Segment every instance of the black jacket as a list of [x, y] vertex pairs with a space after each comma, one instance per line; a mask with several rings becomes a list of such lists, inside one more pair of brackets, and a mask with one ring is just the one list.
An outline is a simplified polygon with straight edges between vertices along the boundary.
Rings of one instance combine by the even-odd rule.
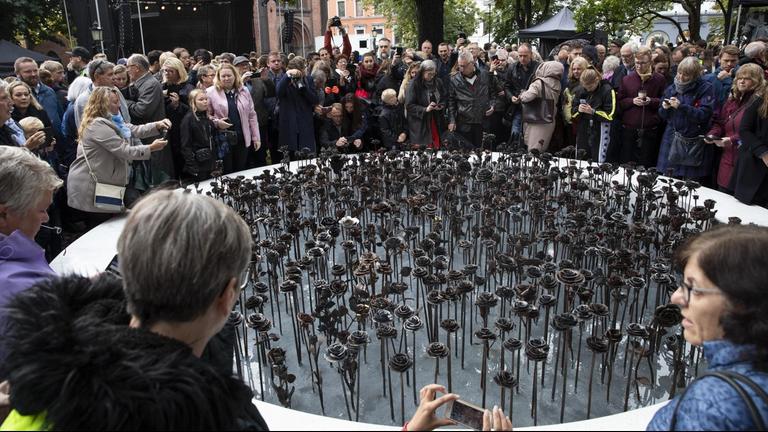
[[456, 123], [459, 130], [463, 125], [476, 124], [482, 124], [485, 117], [485, 113], [492, 105], [490, 97], [490, 82], [488, 73], [483, 70], [478, 68], [476, 71], [476, 79], [474, 84], [470, 84], [461, 73], [458, 72], [451, 76], [448, 100], [447, 112], [449, 124]]
[[728, 188], [734, 191], [734, 196], [740, 201], [747, 204], [757, 203], [764, 206], [765, 202], [755, 202], [767, 198], [756, 196], [765, 182], [768, 181], [768, 169], [760, 157], [768, 151], [768, 119], [762, 118], [759, 113], [759, 109], [763, 102], [763, 98], [758, 98], [755, 103], [745, 111], [739, 129], [741, 144], [738, 149], [736, 165]]
[[540, 63], [536, 61], [530, 61], [527, 71], [519, 62], [512, 63], [507, 69], [506, 78], [506, 89], [510, 97], [513, 96], [519, 96], [521, 92], [527, 90], [533, 76]]
[[409, 140], [411, 144], [422, 144], [426, 145], [432, 143], [431, 126], [433, 119], [437, 129], [438, 135], [442, 135], [446, 128], [444, 115], [445, 109], [428, 112], [426, 110], [431, 100], [435, 102], [439, 105], [447, 106], [448, 97], [447, 92], [444, 88], [441, 80], [435, 79], [432, 89], [428, 88], [418, 77], [410, 82], [406, 91], [405, 104], [407, 115], [408, 130]]
[[398, 138], [401, 133], [407, 133], [407, 126], [405, 121], [405, 117], [402, 104], [393, 106], [388, 105], [384, 105], [379, 118], [379, 124], [381, 129], [382, 145], [387, 149], [398, 149], [401, 144], [397, 142]]
[[[180, 150], [184, 160], [184, 164], [183, 171], [191, 175], [201, 178], [206, 178], [213, 168], [214, 161], [218, 158], [216, 152], [216, 147], [213, 143], [213, 134], [215, 130], [213, 124], [205, 112], [194, 113], [191, 110], [183, 119], [180, 126]], [[208, 149], [211, 156], [208, 160], [204, 160], [206, 155], [204, 149]]]
[[[341, 126], [337, 127], [332, 120], [325, 119], [320, 129], [319, 140], [321, 146], [328, 149], [332, 149], [337, 148], [337, 150], [342, 153], [351, 152], [354, 148], [352, 144], [350, 136], [352, 131], [350, 131], [348, 125], [343, 122]], [[348, 137], [348, 146], [341, 148], [336, 147], [336, 143], [341, 137]]]
[[267, 429], [267, 425], [252, 402], [252, 391], [237, 377], [223, 374], [193, 354], [190, 347], [178, 341], [141, 329], [130, 328], [122, 284], [112, 276], [103, 276], [95, 280], [76, 276], [45, 281], [17, 295], [8, 306], [6, 318], [9, 328], [3, 339], [8, 349], [7, 364], [11, 389], [11, 407], [23, 415], [43, 414], [53, 430], [134, 430]]

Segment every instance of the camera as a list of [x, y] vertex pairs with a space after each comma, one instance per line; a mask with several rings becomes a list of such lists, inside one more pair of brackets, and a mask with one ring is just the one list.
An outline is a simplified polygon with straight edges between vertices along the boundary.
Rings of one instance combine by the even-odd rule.
[[335, 16], [331, 18], [331, 27], [336, 27], [340, 28], [342, 25], [340, 18], [337, 16]]

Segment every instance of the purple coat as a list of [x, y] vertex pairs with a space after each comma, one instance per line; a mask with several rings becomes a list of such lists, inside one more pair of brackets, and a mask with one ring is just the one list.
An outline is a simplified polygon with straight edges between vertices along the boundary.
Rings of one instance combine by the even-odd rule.
[[4, 316], [4, 309], [13, 296], [43, 279], [55, 276], [55, 274], [46, 261], [43, 249], [21, 232], [17, 230], [9, 236], [0, 234], [0, 322]]

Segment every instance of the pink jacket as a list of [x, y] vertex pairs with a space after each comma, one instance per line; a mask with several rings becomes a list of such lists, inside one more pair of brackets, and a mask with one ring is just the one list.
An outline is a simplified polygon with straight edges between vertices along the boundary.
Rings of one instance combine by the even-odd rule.
[[[253, 102], [247, 87], [243, 86], [238, 90], [237, 101], [238, 111], [241, 121], [246, 148], [250, 146], [252, 141], [261, 143], [258, 120], [254, 107]], [[229, 118], [227, 98], [223, 90], [218, 90], [215, 86], [211, 86], [206, 90], [209, 100], [209, 117], [213, 120], [214, 124], [218, 126], [218, 120]]]

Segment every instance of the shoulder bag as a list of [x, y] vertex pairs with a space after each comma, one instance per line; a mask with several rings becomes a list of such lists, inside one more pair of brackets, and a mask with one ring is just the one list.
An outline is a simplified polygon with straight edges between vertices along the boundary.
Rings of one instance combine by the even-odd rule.
[[699, 136], [690, 138], [684, 136], [673, 127], [673, 133], [668, 156], [668, 160], [670, 164], [683, 166], [698, 167], [703, 163], [706, 143], [703, 142], [703, 137]]
[[522, 103], [522, 122], [530, 124], [546, 124], [554, 122], [555, 104], [555, 100], [550, 100], [545, 98], [545, 83], [541, 80], [541, 89], [539, 97], [528, 103]]
[[[735, 372], [725, 371], [708, 372], [700, 376], [696, 381], [708, 376], [716, 378], [724, 381], [738, 393], [742, 400], [746, 405], [752, 420], [757, 430], [765, 431], [766, 427], [765, 423], [755, 403], [752, 399], [746, 392], [744, 388], [747, 387], [753, 390], [764, 403], [768, 404], [768, 394], [753, 381], [745, 376]], [[678, 413], [683, 399], [688, 391], [695, 382], [685, 389], [676, 405], [670, 422], [670, 426], [669, 430], [674, 431], [676, 427]]]
[[85, 145], [81, 143], [83, 150], [83, 155], [90, 174], [95, 183], [94, 206], [97, 208], [111, 212], [121, 212], [124, 208], [124, 199], [126, 188], [125, 186], [117, 186], [99, 182], [90, 165], [87, 155]]

